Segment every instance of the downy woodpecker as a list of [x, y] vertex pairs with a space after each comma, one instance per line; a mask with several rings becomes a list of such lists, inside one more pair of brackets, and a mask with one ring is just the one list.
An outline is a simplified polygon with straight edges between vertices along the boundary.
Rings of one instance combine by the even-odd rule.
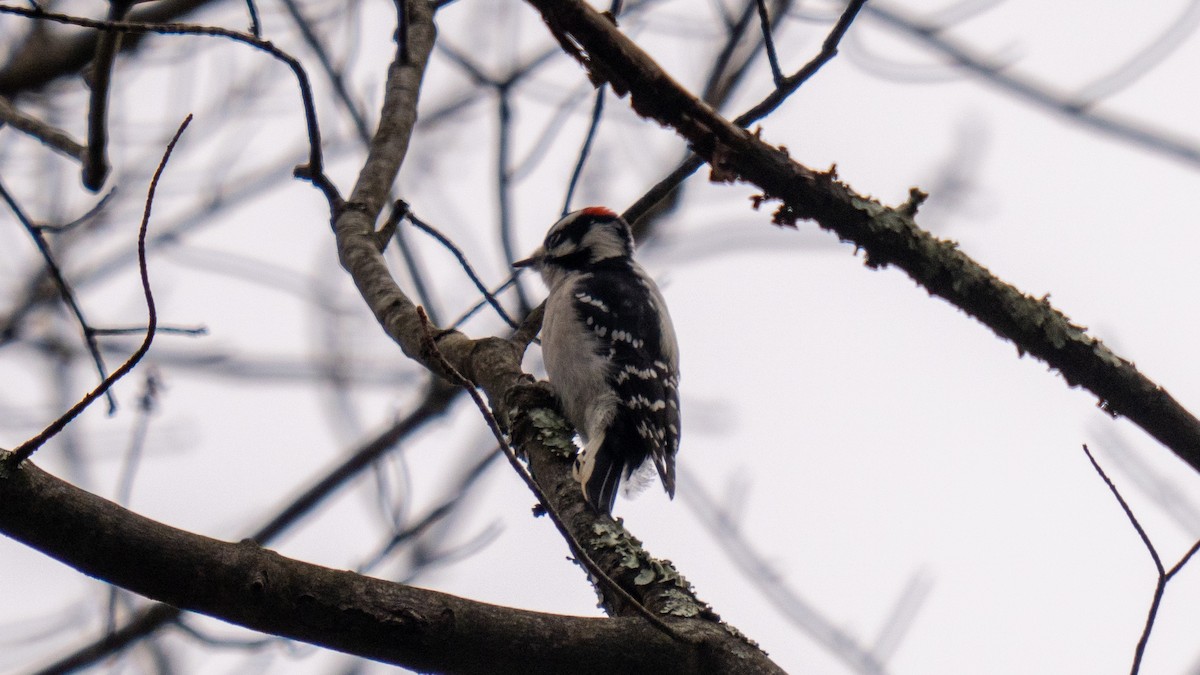
[[675, 496], [675, 460], [680, 438], [678, 349], [674, 329], [664, 301], [654, 281], [633, 258], [633, 238], [628, 224], [614, 212], [602, 207], [589, 207], [566, 215], [551, 227], [543, 244], [530, 258], [514, 263], [514, 267], [536, 266], [549, 289], [541, 335], [544, 360], [551, 386], [585, 444], [575, 460], [574, 473], [588, 502], [600, 513], [611, 514], [619, 484], [651, 460], [669, 496]]

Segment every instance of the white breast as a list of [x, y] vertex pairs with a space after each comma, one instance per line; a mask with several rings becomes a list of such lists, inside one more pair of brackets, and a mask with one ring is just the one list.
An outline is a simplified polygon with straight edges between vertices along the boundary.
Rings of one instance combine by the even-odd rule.
[[617, 399], [606, 383], [607, 369], [611, 366], [603, 354], [597, 354], [601, 344], [592, 329], [579, 321], [573, 307], [575, 289], [579, 276], [572, 275], [553, 289], [547, 301], [541, 335], [544, 360], [550, 383], [564, 407], [564, 412], [586, 441], [589, 437], [600, 433], [611, 420]]

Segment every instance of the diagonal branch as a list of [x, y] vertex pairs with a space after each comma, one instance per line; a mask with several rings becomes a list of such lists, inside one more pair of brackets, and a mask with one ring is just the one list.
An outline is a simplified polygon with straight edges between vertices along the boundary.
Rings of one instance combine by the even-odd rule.
[[[109, 376], [99, 346], [96, 329], [87, 322], [72, 285], [68, 281], [57, 262], [42, 228], [36, 226], [5, 187], [3, 183], [0, 183], [0, 200], [6, 204], [33, 239], [46, 265], [46, 270], [54, 282], [64, 303], [74, 316], [80, 327], [85, 344], [103, 383]], [[116, 411], [116, 400], [109, 392], [106, 396], [110, 415]]]
[[77, 160], [81, 159], [85, 147], [65, 132], [20, 111], [6, 97], [0, 96], [0, 125], [6, 124], [36, 139], [64, 155]]
[[940, 296], [990, 327], [995, 333], [1059, 370], [1069, 385], [1085, 387], [1099, 397], [1100, 407], [1111, 415], [1129, 418], [1200, 471], [1200, 421], [1151, 380], [1043, 299], [1034, 298], [998, 278], [948, 241], [941, 240], [917, 226], [912, 216], [924, 195], [915, 189], [909, 203], [894, 209], [857, 193], [838, 180], [834, 172], [818, 172], [792, 161], [785, 152], [726, 120], [678, 84], [608, 20], [580, 0], [530, 0], [562, 43], [578, 45], [576, 56], [593, 77], [604, 76], [617, 92], [628, 92], [635, 112], [677, 130], [712, 167], [713, 180], [750, 182], [762, 188], [765, 198], [784, 202], [775, 215], [776, 224], [793, 225], [798, 219], [809, 219], [866, 252], [866, 264], [873, 268], [897, 266], [932, 294]]
[[1018, 99], [1062, 116], [1085, 127], [1186, 163], [1194, 167], [1200, 166], [1200, 147], [1194, 139], [1151, 126], [1118, 114], [1093, 109], [1094, 100], [1084, 97], [1068, 95], [1043, 82], [1031, 77], [1020, 75], [999, 67], [966, 46], [948, 37], [940, 27], [922, 22], [884, 5], [872, 3], [867, 10], [871, 17], [892, 28], [916, 38], [960, 67], [977, 75], [984, 82], [1000, 89]]
[[30, 457], [44, 444], [60, 432], [99, 397], [109, 391], [112, 386], [132, 370], [148, 352], [155, 336], [157, 325], [157, 312], [149, 279], [146, 252], [146, 237], [155, 194], [161, 177], [173, 150], [192, 119], [190, 113], [183, 121], [166, 148], [163, 156], [150, 182], [138, 235], [137, 245], [140, 275], [148, 316], [147, 325], [143, 341], [131, 356], [115, 371], [104, 379], [101, 383], [37, 435], [18, 446], [8, 457], [14, 467]]
[[[731, 672], [735, 662], [739, 672], [779, 672], [758, 647], [729, 632], [715, 642], [707, 631], [721, 625], [717, 616], [696, 597], [690, 585], [669, 562], [652, 558], [618, 522], [599, 516], [585, 504], [577, 482], [571, 477], [572, 431], [557, 413], [553, 397], [544, 386], [535, 386], [519, 365], [527, 343], [493, 337], [474, 340], [455, 330], [435, 332], [434, 345], [441, 358], [433, 358], [427, 337], [428, 331], [415, 304], [395, 282], [380, 253], [374, 225], [387, 198], [387, 192], [400, 167], [415, 123], [419, 86], [434, 37], [431, 7], [423, 0], [410, 0], [406, 5], [406, 38], [389, 70], [380, 125], [371, 141], [371, 149], [349, 201], [343, 207], [331, 202], [340, 261], [387, 335], [412, 359], [449, 380], [450, 376], [441, 360], [486, 393], [498, 420], [530, 462], [530, 471], [573, 538], [587, 549], [588, 556], [644, 608], [673, 619], [679, 632], [706, 643], [695, 647], [709, 667], [701, 672]], [[602, 605], [612, 614], [627, 615], [639, 611], [601, 586]]]
[[[777, 80], [777, 85], [766, 97], [732, 121], [737, 126], [746, 127], [772, 113], [825, 65], [836, 56], [841, 41], [867, 0], [850, 0], [822, 44], [821, 50], [795, 73]], [[624, 212], [622, 216], [638, 230], [640, 218], [654, 211], [659, 203], [703, 165], [704, 159], [695, 153], [691, 153], [671, 174], [661, 180]]]

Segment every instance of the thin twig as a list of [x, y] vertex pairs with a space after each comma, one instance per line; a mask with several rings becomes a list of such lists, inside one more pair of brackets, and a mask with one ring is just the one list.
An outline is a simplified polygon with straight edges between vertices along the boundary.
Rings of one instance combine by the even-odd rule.
[[672, 638], [684, 641], [688, 640], [648, 609], [601, 569], [567, 527], [544, 491], [518, 457], [475, 384], [454, 368], [437, 347], [434, 329], [422, 307], [416, 307], [423, 329], [423, 343], [429, 358], [440, 367], [444, 375], [452, 382], [463, 388], [473, 400], [483, 416], [509, 462], [535, 496], [540, 505], [559, 531], [578, 560], [593, 577], [612, 590], [656, 628]]
[[133, 485], [141, 458], [144, 452], [151, 414], [154, 410], [160, 386], [152, 366], [144, 379], [144, 389], [139, 401], [132, 435], [123, 461], [118, 484], [115, 494], [115, 501], [119, 504], [128, 506], [132, 496]]
[[0, 14], [5, 13], [100, 30], [127, 33], [149, 33], [169, 35], [189, 35], [222, 37], [254, 47], [285, 63], [292, 71], [297, 80], [304, 108], [309, 145], [309, 157], [307, 163], [295, 168], [296, 176], [310, 181], [323, 192], [331, 204], [340, 205], [344, 203], [336, 187], [324, 172], [321, 137], [313, 95], [306, 71], [298, 60], [269, 41], [247, 34], [218, 27], [176, 23], [144, 23], [101, 21], [46, 11], [39, 8], [26, 8], [0, 4]]
[[[498, 117], [498, 134], [496, 164], [497, 196], [497, 206], [499, 221], [499, 234], [506, 265], [510, 265], [518, 259], [515, 250], [511, 212], [511, 194], [510, 151], [512, 128], [512, 118], [509, 86], [498, 87], [497, 113]], [[527, 314], [532, 307], [519, 280], [515, 286], [519, 310], [522, 315]]]
[[563, 217], [570, 212], [573, 198], [596, 136], [604, 108], [604, 102], [608, 87], [606, 83], [596, 88], [595, 100], [591, 116], [590, 124], [570, 179], [562, 210]]
[[982, 81], [991, 84], [1017, 98], [1063, 116], [1084, 126], [1195, 166], [1200, 165], [1200, 149], [1193, 140], [1171, 135], [1164, 131], [1139, 124], [1115, 114], [1089, 109], [1094, 101], [1085, 99], [1081, 100], [1057, 91], [1047, 83], [1015, 73], [1012, 69], [1001, 69], [987, 59], [979, 56], [963, 44], [954, 40], [936, 26], [928, 25], [873, 2], [866, 10], [870, 15], [883, 23], [918, 39], [962, 68], [979, 75]]
[[380, 253], [384, 251], [389, 243], [394, 240], [405, 262], [405, 266], [414, 285], [414, 291], [421, 303], [425, 304], [433, 320], [437, 321], [437, 314], [432, 306], [432, 295], [424, 279], [424, 275], [412, 246], [408, 243], [405, 231], [398, 226], [408, 213], [409, 205], [402, 200], [395, 200], [382, 226], [376, 231], [375, 235]]
[[352, 119], [357, 136], [364, 145], [369, 145], [370, 133], [365, 115], [352, 98], [342, 74], [336, 69], [330, 56], [310, 23], [300, 10], [296, 0], [283, 0], [283, 5], [300, 31], [302, 38], [316, 56], [321, 67], [333, 88], [336, 97], [342, 104]]
[[154, 197], [159, 181], [174, 148], [193, 117], [189, 114], [183, 121], [169, 143], [150, 183], [138, 235], [138, 252], [140, 276], [148, 313], [148, 320], [145, 338], [137, 350], [113, 373], [39, 434], [23, 443], [13, 450], [7, 461], [10, 468], [16, 467], [62, 430], [97, 398], [107, 392], [112, 385], [131, 371], [148, 351], [153, 340], [157, 324], [157, 313], [149, 280], [146, 256], [146, 236]]
[[1150, 554], [1160, 577], [1165, 575], [1165, 568], [1157, 551], [1130, 507], [1114, 484], [1095, 459], [1086, 443], [1083, 449], [1089, 461], [1114, 496]]
[[745, 127], [773, 112], [777, 107], [837, 55], [839, 44], [865, 4], [867, 0], [851, 0], [823, 42], [820, 52], [796, 72], [785, 78], [781, 84], [761, 102], [733, 120], [734, 124]]
[[451, 324], [450, 328], [453, 329], [457, 328], [484, 307], [488, 306], [499, 294], [516, 283], [516, 278], [524, 269], [515, 270], [508, 278], [508, 279], [495, 289], [484, 294], [484, 299], [480, 300], [473, 306], [465, 312], [455, 321]]
[[780, 65], [773, 38], [771, 24], [765, 0], [756, 0], [757, 9], [762, 33], [766, 49], [774, 83], [777, 89], [784, 86], [785, 78]]
[[[770, 114], [827, 63], [837, 55], [840, 42], [867, 0], [851, 0], [823, 42], [820, 52], [795, 73], [783, 79], [782, 83], [760, 102], [733, 120], [733, 123], [744, 128]], [[632, 225], [704, 164], [704, 159], [693, 153], [665, 178], [661, 180], [625, 211], [622, 216]]]
[[[162, 326], [157, 329], [157, 332], [196, 337], [200, 336], [204, 336], [208, 334], [208, 328], [204, 326], [189, 327], [173, 326]], [[135, 334], [141, 334], [145, 332], [146, 328], [142, 326], [98, 328], [93, 331], [97, 336], [117, 336]]]
[[[606, 95], [608, 87], [607, 83], [602, 83], [596, 89], [594, 103], [588, 130], [586, 135], [570, 179], [561, 214], [563, 216], [567, 215], [571, 210], [573, 198], [596, 136], [603, 112]], [[610, 4], [609, 13], [615, 21], [620, 12], [621, 6], [621, 0], [613, 0]]]
[[14, 106], [7, 98], [0, 96], [0, 124], [5, 124], [34, 138], [65, 155], [76, 160], [81, 160], [85, 151], [85, 147], [64, 131], [50, 125], [24, 113]]
[[397, 229], [393, 237], [397, 245], [397, 249], [400, 253], [413, 284], [413, 289], [417, 298], [428, 307], [431, 317], [436, 321], [439, 317], [434, 308], [434, 300], [431, 288], [425, 281], [425, 273], [412, 245], [408, 242], [406, 232], [402, 229]]
[[257, 38], [261, 38], [261, 26], [257, 9], [254, 0], [246, 0], [247, 8], [250, 20], [249, 30], [252, 35]]
[[527, 143], [528, 149], [522, 158], [514, 160], [510, 173], [513, 182], [519, 182], [531, 176], [541, 165], [546, 158], [554, 156], [557, 149], [557, 137], [566, 129], [568, 121], [573, 118], [579, 105], [595, 92], [595, 88], [589, 83], [580, 83], [576, 86], [564, 91], [560, 100], [555, 104], [552, 116], [545, 122], [539, 125], [537, 138]]
[[[87, 347], [102, 381], [108, 377], [107, 368], [101, 355], [95, 332], [86, 319], [76, 297], [72, 286], [68, 283], [51, 250], [50, 245], [42, 231], [24, 212], [5, 186], [0, 181], [0, 197], [9, 207], [33, 239], [65, 303], [75, 317], [80, 326]], [[106, 395], [109, 415], [116, 411], [116, 402], [112, 394]]]
[[107, 205], [118, 192], [117, 187], [115, 185], [93, 206], [86, 212], [80, 216], [69, 222], [61, 225], [50, 225], [44, 224], [37, 226], [41, 231], [59, 234], [70, 231], [85, 224], [97, 216]]
[[1200, 550], [1200, 539], [1194, 543], [1180, 560], [1167, 572], [1166, 576], [1168, 580], [1176, 575]]
[[1101, 467], [1085, 443], [1083, 449], [1090, 463], [1114, 496], [1141, 539], [1145, 547], [1150, 554], [1156, 566], [1157, 578], [1151, 604], [1148, 610], [1142, 633], [1136, 646], [1131, 671], [1131, 675], [1136, 675], [1140, 670], [1146, 647], [1165, 593], [1166, 585], [1200, 549], [1200, 541], [1195, 542], [1184, 555], [1169, 571], [1165, 569], [1159, 554], [1144, 529], [1115, 485]]
[[[761, 37], [734, 62], [734, 57], [747, 34], [756, 14], [756, 0], [746, 0], [741, 12], [735, 21], [727, 22], [728, 30], [724, 45], [713, 59], [701, 98], [706, 104], [719, 111], [728, 100], [737, 84], [743, 80], [750, 67], [765, 44]], [[635, 239], [640, 242], [646, 239], [655, 222], [678, 205], [681, 196], [678, 189], [682, 182], [699, 168], [700, 164], [693, 164], [695, 154], [687, 149], [681, 164], [624, 214], [632, 228]], [[779, 0], [773, 4], [777, 15], [785, 14], [792, 0]]]
[[405, 218], [416, 227], [432, 237], [453, 254], [478, 291], [483, 295], [485, 300], [510, 327], [515, 329], [519, 327], [518, 323], [507, 313], [499, 302], [483, 283], [460, 249], [437, 229], [429, 225], [416, 216], [403, 202], [398, 202], [397, 208], [402, 210]]

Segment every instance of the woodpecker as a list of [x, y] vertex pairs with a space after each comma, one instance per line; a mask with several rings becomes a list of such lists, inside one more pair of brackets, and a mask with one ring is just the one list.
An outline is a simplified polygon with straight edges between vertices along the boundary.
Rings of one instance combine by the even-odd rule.
[[653, 465], [668, 495], [673, 498], [675, 489], [675, 458], [680, 440], [679, 375], [678, 344], [666, 304], [655, 282], [632, 257], [634, 244], [630, 226], [612, 210], [593, 206], [568, 214], [551, 227], [543, 243], [531, 257], [514, 263], [514, 267], [536, 267], [549, 289], [541, 334], [544, 360], [551, 387], [585, 444], [574, 462], [573, 473], [588, 503], [598, 512], [610, 515], [622, 480], [628, 481], [641, 467]]

